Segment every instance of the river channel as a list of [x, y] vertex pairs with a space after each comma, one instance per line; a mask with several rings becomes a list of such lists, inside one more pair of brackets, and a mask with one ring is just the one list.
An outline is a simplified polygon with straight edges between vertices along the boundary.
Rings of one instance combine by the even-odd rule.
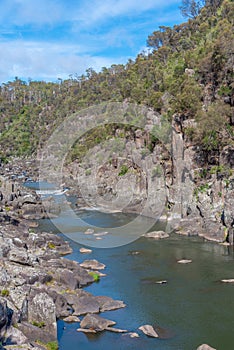
[[[131, 338], [126, 335], [117, 334], [106, 331], [96, 335], [88, 335], [76, 331], [80, 324], [68, 324], [59, 319], [58, 324], [58, 331], [59, 349], [64, 350], [117, 350], [134, 349], [186, 350], [196, 350], [200, 344], [206, 343], [218, 350], [232, 350], [234, 346], [233, 320], [234, 316], [234, 284], [221, 282], [222, 279], [234, 278], [234, 261], [232, 248], [210, 242], [204, 242], [202, 238], [194, 237], [187, 237], [171, 234], [169, 238], [160, 240], [149, 239], [142, 237], [128, 244], [113, 248], [99, 248], [91, 247], [93, 253], [86, 255], [80, 253], [79, 249], [85, 245], [69, 238], [66, 233], [74, 230], [74, 222], [69, 219], [69, 213], [63, 213], [54, 222], [62, 222], [63, 232], [59, 232], [58, 228], [52, 224], [49, 219], [41, 220], [39, 229], [61, 234], [69, 242], [74, 251], [67, 258], [81, 262], [86, 259], [96, 259], [106, 265], [106, 277], [102, 277], [100, 281], [84, 288], [95, 295], [103, 295], [124, 301], [127, 307], [119, 310], [102, 313], [101, 316], [116, 321], [116, 327], [139, 333], [140, 338]], [[97, 211], [77, 210], [76, 214], [84, 222], [83, 233], [89, 225], [96, 225], [106, 227], [122, 225], [134, 216], [120, 213], [108, 214]], [[137, 328], [143, 324], [157, 325], [165, 329], [165, 339], [149, 338]], [[190, 264], [178, 264], [179, 259], [192, 259]], [[162, 229], [163, 223], [156, 223], [153, 230]], [[162, 284], [156, 282], [163, 280], [167, 282]]]

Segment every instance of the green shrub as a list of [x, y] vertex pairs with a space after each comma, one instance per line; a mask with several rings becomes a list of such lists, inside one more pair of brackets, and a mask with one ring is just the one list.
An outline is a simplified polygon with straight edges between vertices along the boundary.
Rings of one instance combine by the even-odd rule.
[[123, 164], [125, 165], [122, 165], [119, 173], [118, 176], [124, 176], [128, 171], [129, 170], [127, 165]]
[[32, 325], [37, 326], [35, 327], [41, 328], [45, 327], [45, 322], [43, 321], [39, 322], [35, 321], [32, 321]]
[[90, 270], [89, 275], [93, 277], [94, 281], [97, 282], [101, 279], [100, 278], [99, 274], [93, 271], [91, 271]]
[[51, 242], [48, 242], [47, 247], [50, 249], [55, 249], [55, 244]]
[[37, 344], [43, 346], [41, 347], [45, 347], [48, 350], [58, 350], [59, 348], [57, 341], [47, 342], [49, 343], [43, 343], [42, 341], [38, 340], [36, 342]]
[[58, 350], [59, 349], [58, 345], [59, 344], [55, 341], [51, 342], [48, 342], [46, 345], [47, 349], [50, 350]]
[[1, 296], [4, 297], [8, 297], [10, 293], [8, 289], [4, 289], [2, 290], [1, 291]]

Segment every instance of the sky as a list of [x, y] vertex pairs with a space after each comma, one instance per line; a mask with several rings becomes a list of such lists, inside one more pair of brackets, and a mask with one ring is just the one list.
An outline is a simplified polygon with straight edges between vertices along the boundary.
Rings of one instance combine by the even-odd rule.
[[0, 84], [12, 80], [17, 77], [26, 81], [30, 79], [34, 80], [55, 81], [59, 79], [67, 79], [71, 75], [75, 76], [85, 74], [86, 69], [92, 68], [99, 72], [104, 67], [109, 67], [113, 64], [125, 64], [129, 59], [133, 59], [142, 51], [147, 52], [146, 38], [161, 25], [173, 26], [184, 21], [179, 9], [182, 0], [58, 0], [0, 0]]

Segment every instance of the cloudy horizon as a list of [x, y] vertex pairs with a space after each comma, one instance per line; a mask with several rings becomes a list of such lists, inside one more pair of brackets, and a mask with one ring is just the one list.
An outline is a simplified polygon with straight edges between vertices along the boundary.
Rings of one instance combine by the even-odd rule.
[[71, 75], [82, 75], [90, 67], [98, 71], [103, 67], [109, 67], [113, 64], [125, 64], [129, 59], [133, 59], [146, 48], [147, 37], [161, 25], [167, 25], [172, 26], [183, 21], [179, 8], [181, 0], [169, 0], [165, 3], [158, 0], [146, 0], [137, 4], [132, 0], [109, 0], [105, 1], [95, 0], [91, 2], [83, 0], [36, 0], [2, 0], [0, 4], [0, 21], [1, 25], [0, 40], [1, 55], [0, 60], [0, 83], [6, 82], [17, 77], [24, 80], [30, 79], [37, 80], [54, 81], [58, 79], [66, 79]]

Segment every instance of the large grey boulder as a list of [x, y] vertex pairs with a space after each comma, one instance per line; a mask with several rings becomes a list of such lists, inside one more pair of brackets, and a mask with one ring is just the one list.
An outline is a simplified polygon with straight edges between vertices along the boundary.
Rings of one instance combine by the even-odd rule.
[[115, 325], [116, 323], [116, 322], [103, 318], [97, 315], [89, 314], [83, 318], [83, 319], [80, 324], [81, 328], [86, 329], [91, 329], [97, 331], [102, 331], [106, 329], [111, 326]]
[[52, 341], [56, 341], [57, 339], [47, 330], [46, 326], [41, 328], [25, 321], [22, 322], [17, 324], [19, 330], [28, 338], [29, 342], [34, 342], [35, 340], [39, 340], [44, 343], [47, 343]]
[[154, 326], [148, 325], [142, 325], [144, 326], [140, 326], [139, 329], [140, 330], [145, 334], [150, 337], [158, 338], [159, 336], [158, 334], [153, 327]]
[[25, 249], [19, 248], [13, 248], [15, 249], [11, 249], [8, 256], [9, 260], [15, 262], [19, 264], [26, 265], [32, 265], [32, 262], [29, 255]]
[[86, 295], [78, 298], [77, 299], [73, 306], [74, 311], [73, 314], [74, 315], [78, 316], [83, 315], [90, 313], [99, 313], [100, 309], [99, 302], [97, 301], [95, 296], [90, 295]]
[[28, 305], [28, 322], [35, 325], [43, 325], [43, 328], [45, 328], [46, 332], [50, 334], [51, 341], [52, 340], [56, 340], [57, 338], [56, 310], [55, 305], [52, 298], [46, 293], [44, 292], [40, 292], [34, 296], [33, 297], [29, 296]]
[[27, 337], [21, 332], [18, 328], [11, 326], [7, 331], [5, 335], [5, 342], [7, 343], [16, 344], [22, 347], [22, 345], [27, 343], [28, 341]]

